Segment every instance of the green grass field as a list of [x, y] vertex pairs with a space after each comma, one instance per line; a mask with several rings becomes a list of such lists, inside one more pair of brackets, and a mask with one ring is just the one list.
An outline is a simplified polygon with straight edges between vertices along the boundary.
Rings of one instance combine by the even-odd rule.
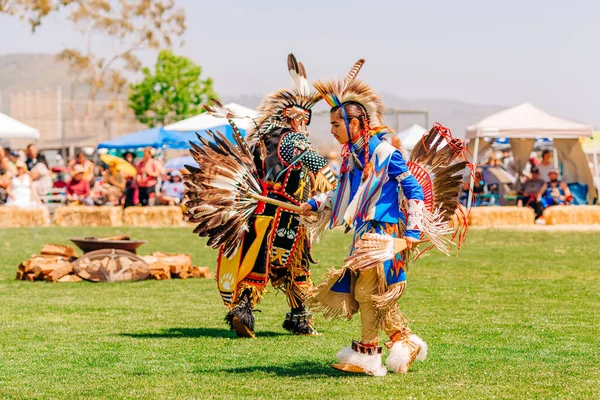
[[[459, 258], [427, 253], [408, 273], [408, 288], [399, 305], [411, 322], [411, 329], [429, 343], [429, 358], [423, 363], [414, 363], [408, 376], [390, 374], [382, 378], [346, 375], [329, 368], [337, 350], [359, 337], [359, 320], [326, 322], [317, 315], [316, 324], [322, 335], [316, 338], [291, 336], [280, 327], [286, 310], [284, 295], [271, 291], [257, 308], [257, 339], [236, 340], [223, 321], [224, 311], [213, 280], [188, 280], [125, 282], [116, 284], [23, 282], [14, 280], [17, 265], [47, 243], [68, 243], [68, 237], [130, 233], [135, 237], [151, 241], [141, 248], [142, 255], [157, 250], [192, 253], [196, 265], [208, 265], [215, 272], [216, 254], [187, 229], [76, 229], [48, 228], [40, 229], [6, 229], [0, 232], [0, 389], [0, 398], [147, 398], [151, 399], [174, 398], [364, 399], [501, 398], [600, 398], [600, 232], [585, 233], [486, 231], [473, 229]], [[315, 254], [321, 261], [312, 272], [318, 283], [327, 266], [339, 264], [345, 255], [349, 237], [333, 231], [316, 248]]]

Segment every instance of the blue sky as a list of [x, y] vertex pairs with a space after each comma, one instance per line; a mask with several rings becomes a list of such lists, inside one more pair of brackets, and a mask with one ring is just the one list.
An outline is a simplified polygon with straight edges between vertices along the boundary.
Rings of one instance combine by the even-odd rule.
[[[368, 60], [360, 76], [379, 90], [407, 98], [451, 98], [475, 103], [511, 106], [528, 101], [558, 115], [600, 126], [600, 48], [599, 43], [600, 1], [520, 0], [489, 1], [462, 0], [446, 1], [362, 0], [285, 2], [272, 0], [234, 1], [175, 0], [178, 6], [185, 8], [188, 28], [184, 37], [185, 44], [175, 50], [202, 65], [205, 73], [215, 79], [216, 88], [221, 95], [261, 94], [288, 83], [285, 62], [286, 53], [293, 52], [306, 66], [310, 77], [332, 77], [344, 74], [356, 59], [363, 57]], [[82, 46], [82, 41], [60, 15], [51, 18], [33, 35], [26, 24], [13, 17], [0, 16], [0, 54], [20, 52], [57, 52], [66, 46]], [[146, 64], [154, 63], [155, 53], [144, 53], [143, 59]], [[111, 43], [106, 42], [98, 50], [110, 52]]]

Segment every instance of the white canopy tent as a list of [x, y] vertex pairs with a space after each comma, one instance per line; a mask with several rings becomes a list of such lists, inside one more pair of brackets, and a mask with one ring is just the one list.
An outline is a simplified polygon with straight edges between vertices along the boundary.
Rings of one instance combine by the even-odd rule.
[[417, 143], [422, 137], [425, 132], [427, 132], [427, 129], [417, 124], [414, 124], [407, 129], [396, 134], [400, 138], [403, 148], [409, 151], [411, 151]]
[[[214, 128], [229, 124], [225, 118], [219, 118], [203, 113], [166, 126], [164, 126], [164, 130], [171, 131], [189, 132], [192, 131], [200, 131]], [[239, 115], [249, 117], [251, 118], [245, 118], [234, 119], [234, 121], [238, 127], [245, 130], [249, 128], [252, 123], [251, 119], [257, 116], [257, 111], [235, 103], [229, 103], [224, 106], [230, 109]]]
[[35, 128], [29, 126], [15, 119], [4, 114], [0, 113], [0, 139], [35, 139], [39, 138], [40, 134], [39, 130]]
[[[467, 127], [466, 138], [470, 140], [469, 146], [476, 164], [480, 148], [480, 138], [509, 138], [510, 144], [517, 170], [522, 171], [526, 164], [533, 149], [536, 138], [552, 138], [556, 152], [563, 168], [562, 179], [568, 183], [580, 182], [588, 185], [588, 203], [597, 197], [594, 187], [594, 181], [584, 153], [579, 138], [592, 136], [593, 132], [592, 126], [562, 119], [547, 113], [529, 103], [521, 105], [501, 111], [486, 118], [474, 125]], [[471, 177], [471, 189], [474, 181]], [[471, 200], [469, 196], [469, 208]]]

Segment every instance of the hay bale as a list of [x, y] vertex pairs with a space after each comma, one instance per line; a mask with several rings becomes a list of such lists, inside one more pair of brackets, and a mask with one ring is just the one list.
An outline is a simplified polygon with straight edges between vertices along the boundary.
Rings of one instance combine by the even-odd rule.
[[121, 226], [123, 212], [120, 207], [110, 207], [104, 206], [100, 207], [80, 206], [59, 207], [55, 212], [53, 220], [54, 224], [60, 226], [90, 226], [94, 227], [99, 226]]
[[493, 227], [502, 226], [531, 225], [535, 220], [535, 215], [533, 209], [529, 207], [511, 207], [507, 206], [503, 207], [497, 206], [491, 206], [487, 207], [472, 207], [468, 220], [469, 226]]
[[547, 226], [548, 225], [563, 225], [572, 224], [593, 225], [600, 224], [600, 206], [585, 206], [556, 206], [550, 207], [544, 210], [543, 215]]
[[46, 207], [42, 207], [34, 209], [22, 209], [17, 207], [5, 206], [0, 206], [0, 228], [17, 227], [31, 227], [48, 226], [50, 223], [49, 211]]
[[123, 222], [125, 226], [178, 226], [182, 225], [183, 217], [183, 213], [181, 207], [175, 206], [158, 206], [156, 207], [130, 207], [124, 210], [123, 217]]

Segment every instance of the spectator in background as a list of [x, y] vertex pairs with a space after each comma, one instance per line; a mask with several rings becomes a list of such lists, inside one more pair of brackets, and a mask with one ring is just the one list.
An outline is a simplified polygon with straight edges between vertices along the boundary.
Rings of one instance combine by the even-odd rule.
[[123, 193], [126, 187], [126, 180], [118, 169], [118, 165], [114, 162], [110, 162], [108, 170], [104, 173], [103, 186], [109, 203], [116, 205], [120, 204], [120, 201], [123, 195]]
[[90, 185], [94, 179], [94, 163], [88, 160], [84, 152], [77, 153], [76, 159], [70, 162], [69, 165], [72, 175], [73, 173], [73, 168], [77, 165], [82, 166], [84, 173], [82, 179], [86, 180]]
[[536, 217], [540, 217], [542, 212], [541, 206], [537, 199], [538, 195], [545, 183], [543, 179], [541, 179], [539, 169], [536, 167], [531, 167], [531, 178], [528, 178], [525, 182], [521, 183], [517, 191], [518, 197], [518, 205], [528, 206], [534, 209]]
[[72, 171], [72, 177], [67, 184], [66, 191], [67, 202], [72, 203], [89, 205], [93, 205], [93, 201], [90, 196], [91, 192], [90, 186], [90, 182], [84, 179], [85, 170], [83, 166], [79, 164], [74, 164]]
[[29, 144], [26, 148], [26, 159], [25, 163], [27, 167], [28, 170], [31, 171], [38, 161], [38, 151], [35, 145], [33, 144]]
[[181, 203], [183, 199], [185, 189], [185, 185], [183, 184], [181, 174], [179, 171], [175, 170], [168, 173], [169, 179], [162, 182], [161, 190], [161, 194], [158, 198], [159, 204], [166, 205], [177, 205]]
[[17, 173], [11, 179], [7, 189], [8, 199], [6, 205], [9, 206], [13, 206], [21, 208], [35, 208], [37, 204], [34, 198], [31, 178], [27, 172], [27, 165], [21, 161], [16, 164]]
[[[137, 203], [136, 193], [137, 189], [137, 182], [134, 176], [124, 176], [125, 180], [124, 201], [123, 207], [125, 208], [136, 205]], [[127, 152], [123, 154], [123, 158], [133, 166], [135, 166], [135, 154], [132, 152]]]
[[154, 205], [150, 201], [156, 194], [156, 186], [158, 182], [158, 178], [162, 173], [163, 169], [161, 164], [153, 158], [153, 149], [150, 147], [145, 147], [143, 158], [136, 166], [138, 174], [136, 175], [139, 192], [139, 201], [142, 206]]
[[559, 180], [558, 173], [555, 169], [551, 169], [548, 174], [549, 176], [549, 181], [544, 184], [538, 193], [538, 202], [539, 200], [543, 209], [551, 206], [560, 205], [567, 205], [571, 203], [573, 199], [567, 184]]
[[546, 182], [549, 182], [550, 178], [549, 177], [549, 172], [554, 169], [554, 167], [550, 160], [551, 152], [548, 150], [546, 150], [542, 152], [542, 158], [541, 162], [537, 165], [538, 168], [540, 173], [540, 177]]
[[5, 156], [0, 159], [0, 205], [5, 205], [8, 199], [8, 195], [7, 188], [9, 187], [12, 176], [12, 174], [9, 168], [9, 159]]
[[504, 151], [503, 153], [502, 164], [503, 168], [510, 174], [513, 176], [517, 176], [518, 174], [514, 159], [514, 158], [510, 153], [509, 151]]
[[53, 186], [51, 171], [49, 170], [46, 158], [42, 151], [37, 156], [37, 162], [30, 171], [30, 175], [32, 179], [32, 187], [34, 191], [36, 198], [40, 199], [44, 196], [49, 193]]
[[9, 167], [12, 173], [16, 174], [17, 170], [16, 165], [19, 161], [20, 156], [18, 152], [10, 150], [10, 148], [8, 148], [7, 155], [8, 158], [10, 163], [9, 162]]

